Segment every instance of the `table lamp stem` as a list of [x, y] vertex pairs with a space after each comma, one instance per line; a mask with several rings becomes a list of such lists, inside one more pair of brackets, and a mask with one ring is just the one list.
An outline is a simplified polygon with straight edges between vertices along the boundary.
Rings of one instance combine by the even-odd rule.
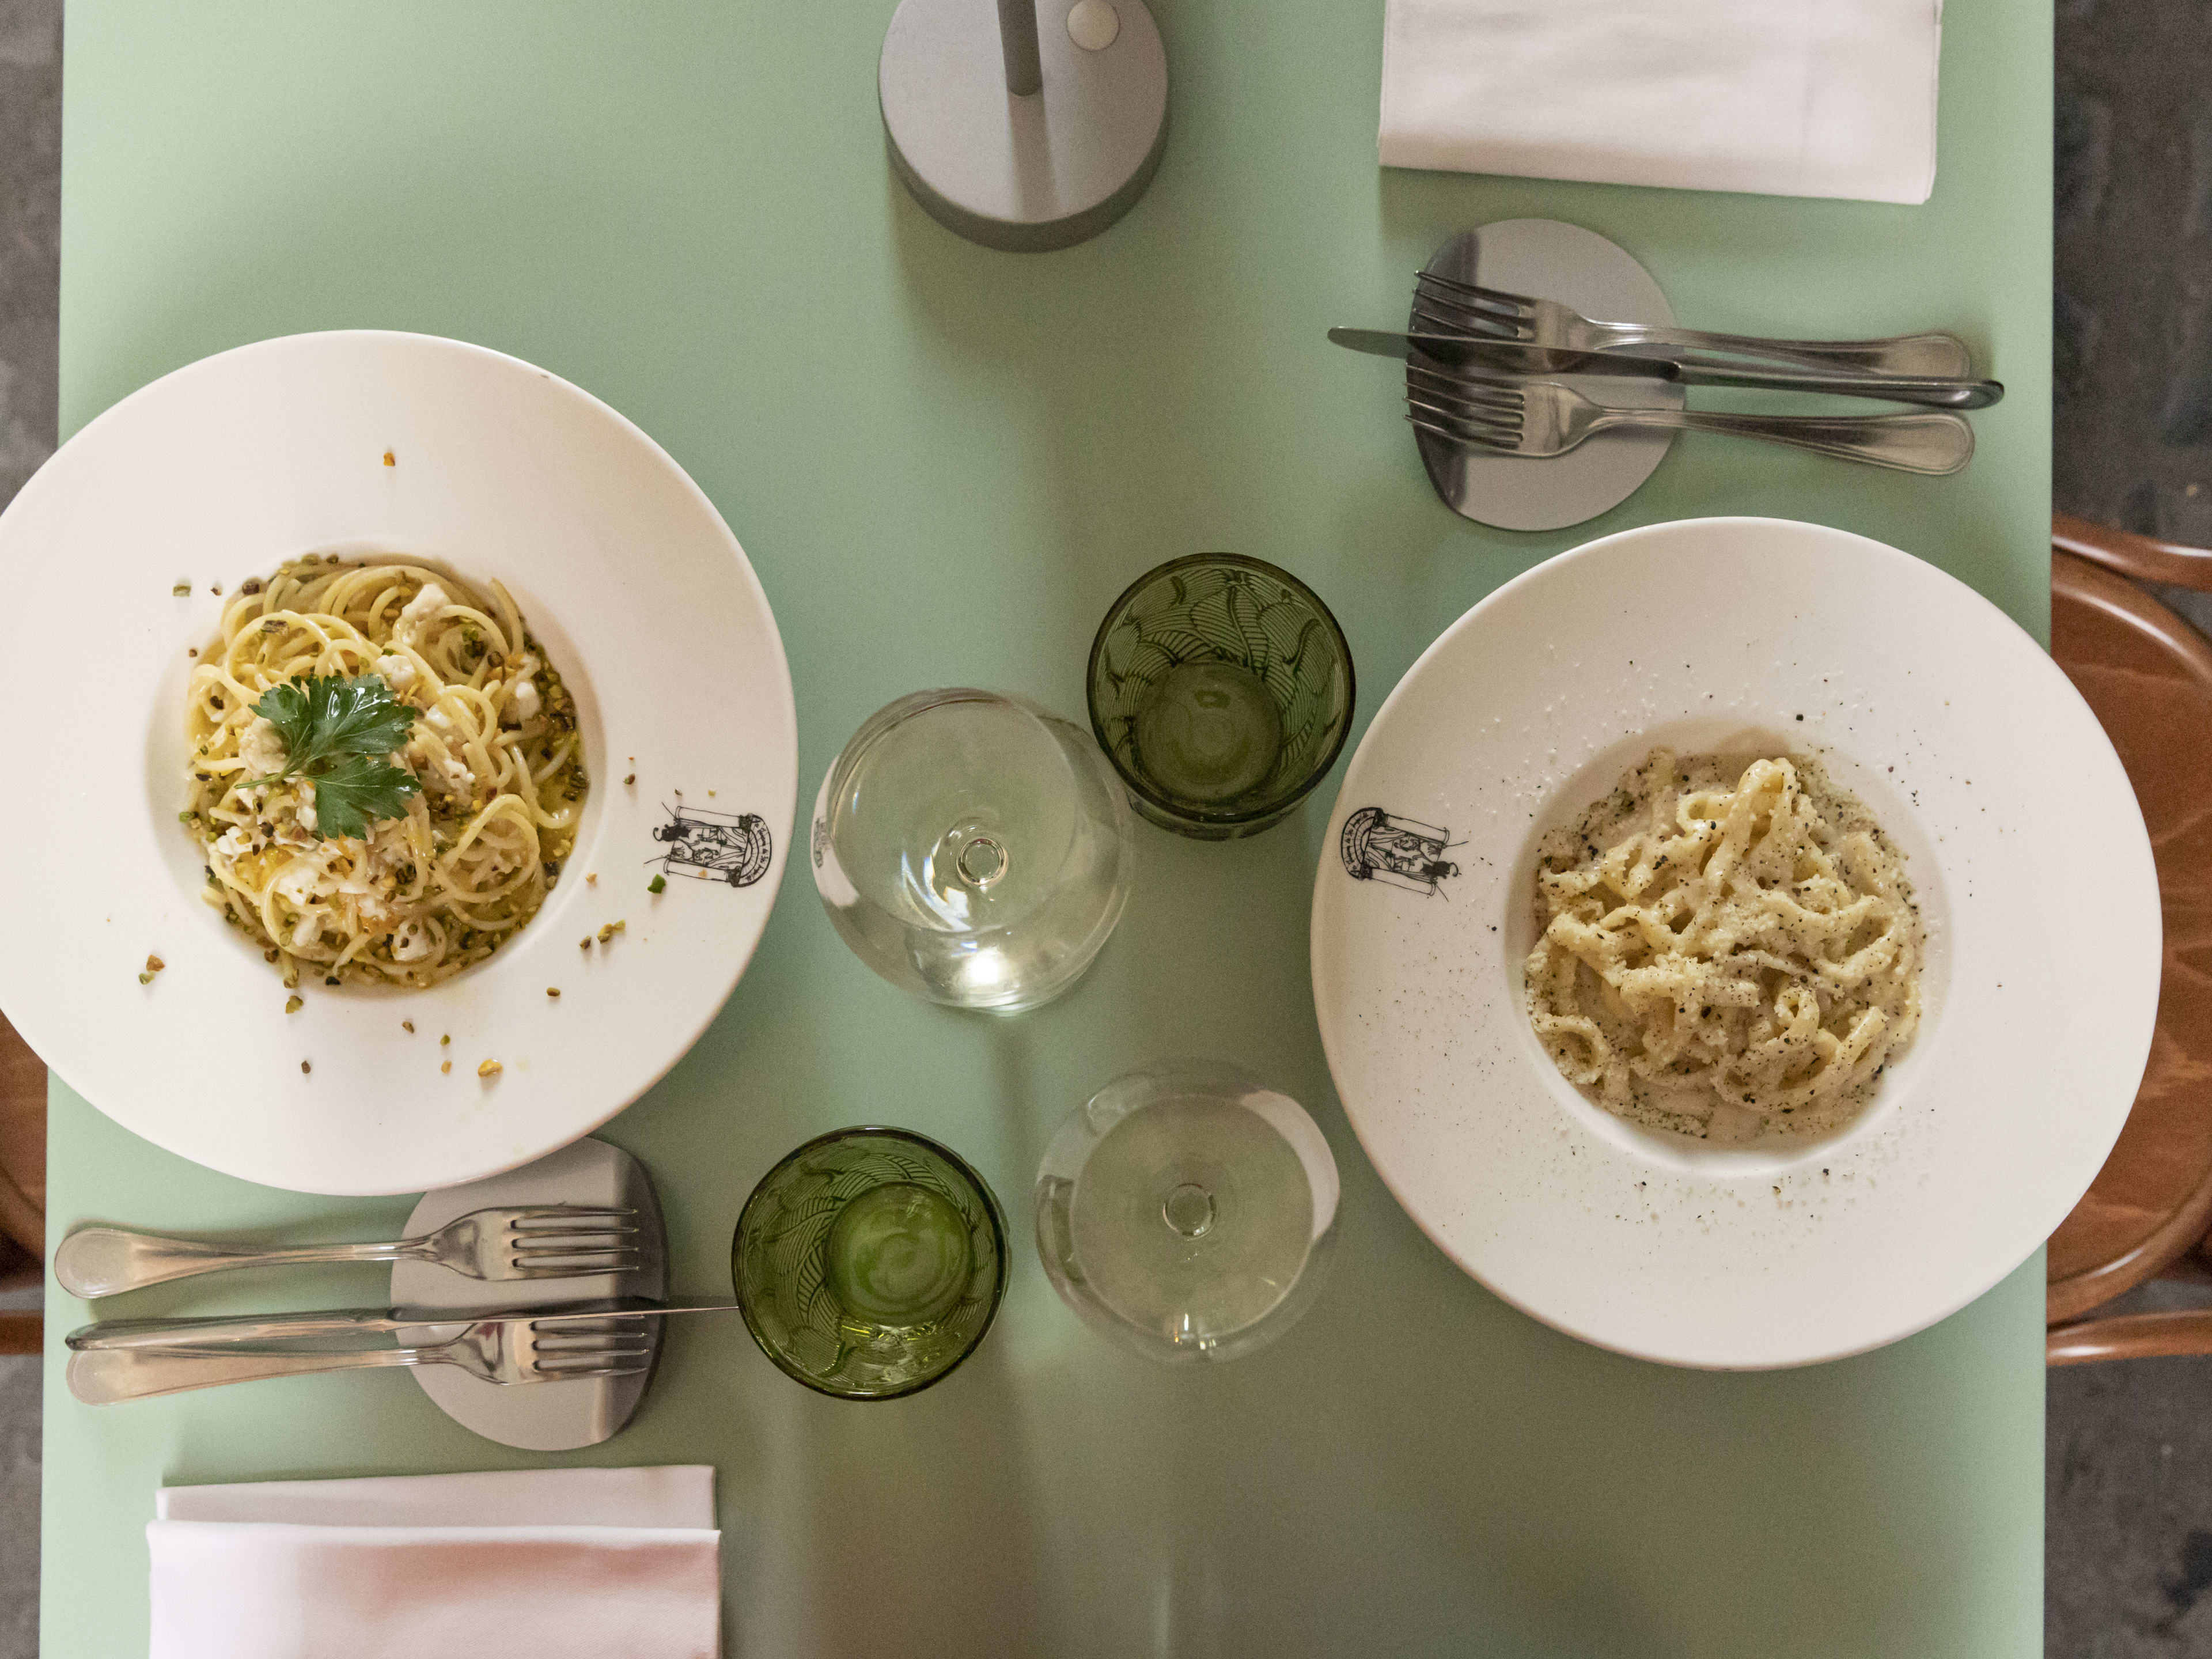
[[1013, 95], [1030, 95], [1042, 92], [1042, 78], [1036, 0], [997, 0], [1007, 89]]

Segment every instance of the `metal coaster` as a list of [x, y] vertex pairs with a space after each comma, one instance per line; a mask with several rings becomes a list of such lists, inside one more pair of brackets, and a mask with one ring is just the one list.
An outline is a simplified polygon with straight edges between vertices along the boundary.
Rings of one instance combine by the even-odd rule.
[[[1499, 528], [1528, 531], [1557, 529], [1583, 522], [1619, 505], [1644, 483], [1665, 454], [1675, 434], [1664, 430], [1619, 430], [1598, 434], [1566, 455], [1546, 459], [1482, 454], [1414, 429], [1430, 478], [1443, 501], [1464, 517]], [[1425, 270], [1505, 291], [1560, 301], [1595, 319], [1671, 325], [1674, 317], [1665, 297], [1643, 265], [1614, 242], [1580, 227], [1542, 218], [1495, 222], [1452, 238], [1431, 258]], [[1606, 404], [1679, 408], [1686, 402], [1683, 389], [1661, 382], [1562, 375], [1558, 380]]]
[[[400, 1262], [392, 1268], [392, 1305], [430, 1313], [479, 1312], [518, 1305], [550, 1305], [629, 1296], [665, 1300], [667, 1254], [665, 1225], [649, 1178], [641, 1164], [613, 1146], [587, 1138], [514, 1171], [426, 1194], [410, 1218], [406, 1234], [416, 1237], [471, 1211], [490, 1206], [548, 1204], [625, 1206], [635, 1210], [641, 1266], [629, 1272], [502, 1283], [483, 1283], [428, 1263]], [[651, 1382], [651, 1371], [605, 1380], [574, 1380], [502, 1386], [476, 1378], [453, 1365], [412, 1367], [413, 1377], [441, 1410], [476, 1434], [512, 1447], [537, 1451], [568, 1450], [599, 1443], [620, 1431], [635, 1411]], [[656, 1364], [665, 1319], [651, 1319]]]

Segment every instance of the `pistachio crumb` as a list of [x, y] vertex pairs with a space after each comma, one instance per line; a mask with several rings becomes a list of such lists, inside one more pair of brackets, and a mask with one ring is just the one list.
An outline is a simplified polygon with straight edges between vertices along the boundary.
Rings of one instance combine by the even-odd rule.
[[632, 772], [624, 777], [623, 781], [625, 785], [634, 786], [636, 781], [635, 774]]
[[587, 884], [595, 885], [598, 878], [596, 872], [588, 872], [586, 878]]
[[617, 930], [613, 924], [606, 924], [599, 929], [597, 935], [599, 941], [603, 944], [610, 941]]
[[558, 987], [547, 987], [545, 994], [550, 999], [558, 999], [562, 994]]
[[165, 968], [166, 964], [162, 959], [156, 955], [149, 954], [145, 960], [145, 970], [150, 973], [158, 973]]
[[150, 984], [155, 976], [151, 971], [142, 971], [137, 976], [138, 981], [142, 986]]
[[666, 885], [665, 875], [657, 873], [647, 884], [647, 892], [657, 896], [664, 891]]
[[452, 1067], [452, 1061], [448, 1060], [441, 1063], [441, 1074], [450, 1073]]
[[477, 1069], [477, 1074], [481, 1079], [499, 1074], [503, 1069], [501, 1063], [496, 1060], [488, 1059], [481, 1062]]
[[309, 1074], [312, 1070], [311, 1062], [303, 1059], [301, 1062], [301, 1069], [303, 1074]]
[[179, 597], [189, 596], [191, 592], [191, 584], [188, 581], [179, 581], [173, 585], [173, 596]]
[[386, 467], [392, 467], [396, 465], [395, 455], [392, 451], [388, 449], [383, 453], [382, 463]]
[[450, 1045], [452, 1039], [449, 1034], [441, 1035], [440, 1041], [441, 1047]]
[[402, 1020], [402, 1029], [411, 1035], [416, 1030], [412, 1020]]
[[296, 1012], [304, 1006], [304, 999], [295, 994], [288, 998], [284, 1006], [284, 1012], [288, 1015]]

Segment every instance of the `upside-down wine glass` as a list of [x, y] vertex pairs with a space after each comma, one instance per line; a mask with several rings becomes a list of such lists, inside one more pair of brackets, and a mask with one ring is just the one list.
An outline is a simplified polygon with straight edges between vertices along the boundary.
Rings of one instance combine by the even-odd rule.
[[817, 889], [836, 930], [870, 967], [902, 989], [949, 1006], [1007, 1013], [1036, 1006], [1067, 989], [1097, 954], [1119, 920], [1129, 890], [1133, 862], [1131, 821], [1121, 788], [1090, 735], [1018, 698], [969, 688], [917, 692], [884, 708], [861, 726], [827, 773], [814, 810], [811, 850]]
[[1338, 1172], [1325, 1138], [1299, 1104], [1240, 1067], [1216, 1060], [1177, 1060], [1143, 1067], [1110, 1082], [1064, 1121], [1043, 1158], [1034, 1196], [1037, 1246], [1047, 1273], [1067, 1304], [1092, 1327], [1154, 1358], [1181, 1364], [1240, 1358], [1279, 1336], [1301, 1316], [1317, 1292], [1332, 1252], [1340, 1191]]

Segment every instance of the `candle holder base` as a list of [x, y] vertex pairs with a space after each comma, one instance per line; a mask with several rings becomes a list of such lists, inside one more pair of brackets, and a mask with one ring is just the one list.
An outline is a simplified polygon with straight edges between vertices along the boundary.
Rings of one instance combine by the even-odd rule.
[[894, 167], [920, 205], [941, 224], [969, 240], [1008, 252], [1042, 252], [1075, 245], [1107, 229], [1140, 198], [1158, 167], [1166, 133], [1167, 58], [1157, 27], [1143, 0], [1041, 0], [1038, 32], [1043, 89], [1026, 96], [1009, 93], [997, 10], [985, 0], [902, 0], [887, 33], [879, 66], [879, 105]]

